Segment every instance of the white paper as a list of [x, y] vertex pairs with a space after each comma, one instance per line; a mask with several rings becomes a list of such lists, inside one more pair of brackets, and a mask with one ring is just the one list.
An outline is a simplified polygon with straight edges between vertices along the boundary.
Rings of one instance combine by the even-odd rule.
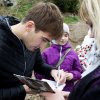
[[63, 90], [63, 89], [65, 86], [65, 84], [58, 85], [58, 87], [56, 87], [57, 82], [51, 80], [43, 79], [41, 80], [44, 81], [48, 83], [53, 90]]

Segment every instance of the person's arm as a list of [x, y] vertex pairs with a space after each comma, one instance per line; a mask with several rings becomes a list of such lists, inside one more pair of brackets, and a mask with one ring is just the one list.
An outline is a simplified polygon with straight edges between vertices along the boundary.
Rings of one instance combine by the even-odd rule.
[[83, 98], [82, 96], [81, 100], [100, 100], [100, 86], [98, 85], [97, 87], [93, 87], [89, 89], [87, 93], [84, 93]]
[[50, 77], [53, 77], [55, 81], [59, 81], [59, 83], [65, 83], [66, 80], [65, 76], [65, 72], [62, 70], [61, 69], [60, 78], [58, 76], [58, 70], [57, 70], [53, 67], [45, 63], [44, 62], [41, 55], [40, 50], [41, 49], [38, 49], [35, 61], [34, 70], [35, 71], [40, 74]]
[[[100, 100], [100, 85], [99, 87], [100, 82], [100, 78], [99, 77], [97, 78], [94, 77], [94, 78], [90, 75], [88, 76], [90, 77], [86, 77], [85, 79], [85, 77], [82, 79], [81, 80], [78, 84], [77, 83], [73, 90], [70, 94], [68, 98], [68, 100], [75, 100], [73, 99], [77, 100], [80, 100], [81, 97], [81, 100]], [[90, 80], [92, 81], [88, 80], [92, 77], [93, 79], [94, 80]], [[93, 75], [94, 76], [94, 72]]]
[[52, 68], [51, 66], [45, 63], [44, 62], [41, 55], [40, 49], [37, 49], [36, 57], [35, 60], [34, 71], [35, 71], [40, 74], [44, 75], [48, 75], [50, 77], [51, 76], [51, 72]]
[[82, 68], [80, 64], [79, 58], [78, 58], [77, 54], [74, 54], [75, 56], [74, 62], [72, 67], [72, 71], [68, 72], [73, 74], [73, 78], [71, 80], [75, 81], [80, 79], [81, 78]]
[[[48, 63], [47, 60], [47, 56], [45, 52], [45, 50], [41, 53], [43, 61], [46, 63]], [[46, 76], [42, 75], [41, 75], [37, 73], [35, 73], [35, 75], [36, 79], [40, 79], [39, 80], [44, 79], [49, 76], [44, 77]]]
[[[68, 56], [66, 58], [63, 63], [63, 67], [64, 65], [63, 69], [66, 73], [66, 81], [71, 81], [69, 80], [74, 81], [75, 81], [81, 78], [82, 68], [80, 64], [79, 58], [78, 57], [76, 53], [72, 51], [70, 52], [72, 53]], [[68, 69], [69, 69], [69, 70], [68, 71]]]
[[43, 61], [46, 63], [48, 63], [48, 55], [46, 50], [44, 50], [41, 55], [42, 55]]
[[0, 88], [0, 100], [15, 100], [13, 99], [17, 100], [18, 97], [18, 100], [19, 100], [19, 96], [20, 98], [20, 100], [24, 100], [24, 99], [26, 95], [26, 93], [24, 87], [22, 85], [18, 87], [4, 88]]

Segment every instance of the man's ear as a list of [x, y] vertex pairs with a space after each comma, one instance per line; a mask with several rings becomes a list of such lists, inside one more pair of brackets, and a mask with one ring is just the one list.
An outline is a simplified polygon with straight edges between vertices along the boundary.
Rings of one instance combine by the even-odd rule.
[[35, 31], [35, 25], [34, 21], [27, 21], [25, 24], [26, 31], [28, 32], [34, 29]]

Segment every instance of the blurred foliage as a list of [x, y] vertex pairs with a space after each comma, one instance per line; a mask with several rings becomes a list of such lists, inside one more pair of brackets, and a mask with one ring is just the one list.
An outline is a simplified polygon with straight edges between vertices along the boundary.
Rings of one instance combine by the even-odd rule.
[[15, 6], [9, 7], [1, 7], [3, 8], [0, 7], [1, 8], [0, 11], [0, 16], [1, 14], [4, 15], [10, 15], [20, 18], [20, 19], [24, 17], [22, 16], [26, 16], [25, 15], [30, 8], [37, 2], [41, 0], [16, 0], [16, 2], [17, 2]]
[[[0, 8], [0, 15], [11, 15], [16, 17], [20, 19], [22, 19], [30, 8], [35, 4], [38, 2], [42, 1], [49, 2], [47, 1], [52, 2], [54, 1], [52, 0], [14, 0], [17, 2], [15, 6], [11, 7], [4, 7]], [[70, 16], [66, 14], [65, 16], [64, 14], [64, 22], [69, 23], [73, 23], [77, 22], [79, 18], [77, 16], [73, 16], [72, 13]], [[55, 1], [59, 1], [60, 2], [61, 1], [66, 1], [67, 3], [67, 0], [53, 0]], [[62, 8], [63, 10], [64, 5]], [[73, 0], [68, 0], [71, 1]], [[63, 4], [64, 2], [61, 3]]]
[[17, 0], [17, 4], [11, 11], [13, 12], [11, 14], [14, 16], [21, 18], [23, 18], [23, 15], [24, 17], [27, 12], [32, 6], [36, 1], [37, 0]]
[[[52, 0], [53, 1], [51, 2], [54, 2], [60, 9], [63, 13], [68, 12], [75, 13], [75, 15], [78, 11], [79, 7], [79, 0]], [[52, 1], [49, 0], [46, 1]]]
[[70, 23], [75, 23], [79, 21], [79, 17], [77, 16], [64, 16], [64, 22], [70, 24], [68, 23], [72, 24]]

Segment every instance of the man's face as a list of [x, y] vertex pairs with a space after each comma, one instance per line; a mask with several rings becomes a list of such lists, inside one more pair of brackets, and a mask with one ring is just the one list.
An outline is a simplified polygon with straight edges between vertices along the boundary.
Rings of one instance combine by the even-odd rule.
[[34, 30], [30, 32], [29, 32], [27, 36], [25, 37], [24, 41], [25, 45], [27, 48], [28, 49], [31, 51], [33, 51], [38, 48], [40, 48], [40, 46], [42, 46], [46, 43], [51, 41], [51, 36], [50, 38], [49, 33], [40, 31], [36, 32]]

